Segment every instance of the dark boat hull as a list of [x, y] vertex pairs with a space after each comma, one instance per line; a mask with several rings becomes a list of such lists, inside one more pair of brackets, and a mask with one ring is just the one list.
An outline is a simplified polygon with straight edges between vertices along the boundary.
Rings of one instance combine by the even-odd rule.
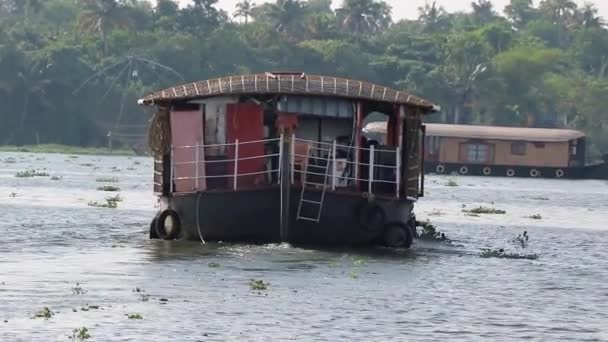
[[[289, 228], [286, 241], [281, 241], [281, 201], [279, 187], [266, 189], [232, 192], [206, 192], [180, 195], [169, 198], [169, 207], [178, 213], [181, 223], [181, 238], [195, 240], [235, 242], [260, 243], [288, 242], [293, 244], [350, 246], [370, 244], [381, 238], [382, 232], [368, 232], [359, 221], [359, 210], [368, 201], [359, 194], [332, 192], [327, 191], [319, 223], [297, 219], [300, 190], [293, 187], [290, 199]], [[413, 201], [401, 199], [385, 199], [375, 198], [375, 203], [382, 208], [386, 216], [386, 222], [396, 222], [407, 223], [413, 208]], [[316, 211], [305, 211], [304, 215], [313, 216]]]
[[[601, 164], [583, 167], [569, 167], [565, 168], [551, 167], [520, 166], [504, 165], [487, 165], [460, 163], [444, 163], [425, 161], [425, 173], [430, 174], [452, 174], [478, 176], [505, 177], [533, 178], [594, 179], [608, 179], [608, 165]], [[466, 167], [466, 172], [462, 172], [464, 167]], [[512, 173], [508, 172], [512, 169]]]

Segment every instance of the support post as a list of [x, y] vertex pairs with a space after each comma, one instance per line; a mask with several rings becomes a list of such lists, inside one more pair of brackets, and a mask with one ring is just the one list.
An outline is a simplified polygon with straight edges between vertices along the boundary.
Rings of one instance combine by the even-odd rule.
[[355, 137], [356, 137], [355, 144], [355, 169], [354, 173], [355, 177], [355, 184], [357, 191], [360, 191], [360, 181], [359, 177], [361, 164], [360, 163], [362, 150], [361, 141], [361, 133], [363, 122], [363, 106], [361, 102], [358, 102], [355, 117], [356, 122]]
[[278, 113], [277, 119], [275, 123], [280, 133], [285, 137], [292, 136], [292, 139], [284, 138], [281, 140], [283, 154], [280, 157], [280, 171], [283, 176], [280, 179], [280, 237], [282, 242], [289, 242], [290, 211], [291, 195], [291, 177], [287, 176], [293, 171], [290, 170], [295, 142], [295, 136], [294, 136], [298, 121], [297, 116], [293, 114]]
[[[280, 190], [281, 194], [280, 198], [281, 202], [280, 225], [280, 234], [281, 242], [287, 242], [289, 237], [290, 211], [290, 196], [291, 188], [290, 177], [281, 177], [280, 186]], [[290, 168], [291, 154], [285, 151], [292, 151], [290, 139], [284, 139], [280, 142], [283, 145], [282, 150], [287, 153], [281, 154], [280, 171], [282, 175], [288, 175], [290, 172]]]
[[279, 145], [279, 154], [278, 177], [278, 182], [279, 186], [281, 184], [281, 180], [284, 176], [284, 174], [282, 172], [281, 164], [282, 157], [284, 153], [283, 147], [284, 134], [282, 133], [280, 134]]
[[237, 190], [238, 172], [238, 167], [239, 147], [239, 141], [237, 138], [235, 141], [235, 146], [234, 165], [234, 173], [233, 186], [233, 190], [235, 191]]
[[173, 194], [174, 190], [174, 148], [172, 144], [170, 147], [170, 194]]
[[[295, 143], [296, 141], [295, 134], [292, 134], [291, 137], [291, 176], [290, 174], [291, 180], [291, 181], [292, 186], [295, 182], [295, 167], [294, 169], [295, 161]], [[306, 171], [304, 170], [303, 170], [304, 172]], [[282, 145], [282, 140], [281, 143]], [[303, 174], [302, 172], [301, 175]]]
[[374, 171], [375, 165], [374, 167], [375, 162], [374, 157], [374, 145], [370, 145], [370, 149], [369, 168], [368, 193], [372, 195], [372, 188], [374, 177]]
[[401, 173], [401, 147], [397, 147], [396, 150], [396, 178], [396, 198], [400, 198], [400, 193]]

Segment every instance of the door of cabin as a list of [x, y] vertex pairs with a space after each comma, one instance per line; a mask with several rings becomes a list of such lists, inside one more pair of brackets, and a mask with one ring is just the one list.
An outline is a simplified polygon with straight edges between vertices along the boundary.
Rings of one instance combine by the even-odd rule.
[[[242, 175], [237, 177], [237, 187], [249, 187], [256, 185], [263, 184], [266, 176], [264, 173], [266, 161], [264, 157], [265, 152], [264, 140], [264, 111], [262, 106], [252, 103], [235, 103], [227, 105], [226, 134], [228, 143], [234, 143], [238, 138], [239, 144], [237, 157], [237, 148], [234, 146], [229, 146], [228, 153], [228, 159], [237, 159], [236, 163], [228, 163], [229, 174], [234, 174], [235, 165], [237, 169], [237, 175]], [[254, 143], [247, 143], [254, 141]]]
[[170, 115], [173, 150], [173, 162], [174, 170], [173, 174], [174, 180], [174, 192], [189, 192], [202, 191], [206, 190], [204, 153], [204, 149], [195, 147], [203, 144], [203, 133], [204, 129], [203, 122], [203, 114], [201, 110], [173, 110]]

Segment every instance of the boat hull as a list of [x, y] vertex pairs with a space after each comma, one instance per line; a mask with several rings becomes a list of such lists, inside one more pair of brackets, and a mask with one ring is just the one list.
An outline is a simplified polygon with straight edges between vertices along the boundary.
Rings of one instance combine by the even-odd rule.
[[[461, 163], [443, 163], [426, 161], [425, 164], [425, 173], [430, 174], [463, 175], [476, 176], [501, 177], [533, 178], [574, 179], [608, 179], [608, 168], [606, 164], [582, 167], [567, 167], [565, 168], [551, 167], [519, 166], [507, 165], [489, 165]], [[467, 169], [463, 173], [463, 167]]]
[[[281, 191], [277, 188], [271, 188], [247, 191], [229, 192], [205, 192], [179, 195], [166, 198], [168, 207], [176, 211], [180, 218], [181, 228], [180, 238], [195, 240], [235, 242], [262, 243], [288, 242], [293, 244], [314, 245], [336, 245], [347, 246], [372, 244], [381, 239], [383, 231], [370, 232], [363, 227], [358, 214], [364, 204], [370, 202], [359, 194], [332, 192], [326, 193], [319, 222], [297, 219], [300, 194], [300, 190], [293, 187], [290, 198], [289, 229], [282, 240], [281, 233]], [[383, 209], [387, 223], [397, 222], [408, 223], [414, 203], [409, 200], [374, 198], [374, 203]], [[304, 209], [301, 214], [309, 217], [316, 215], [316, 210]]]

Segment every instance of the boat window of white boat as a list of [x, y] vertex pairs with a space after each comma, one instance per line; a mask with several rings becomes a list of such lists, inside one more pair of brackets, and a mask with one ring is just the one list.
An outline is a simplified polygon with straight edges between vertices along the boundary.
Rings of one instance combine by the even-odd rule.
[[490, 149], [488, 144], [476, 143], [471, 143], [466, 145], [467, 157], [467, 162], [478, 163], [483, 163], [490, 159], [489, 158]]
[[511, 144], [511, 154], [515, 155], [522, 156], [526, 155], [527, 151], [527, 142], [521, 141], [517, 141], [512, 143]]

